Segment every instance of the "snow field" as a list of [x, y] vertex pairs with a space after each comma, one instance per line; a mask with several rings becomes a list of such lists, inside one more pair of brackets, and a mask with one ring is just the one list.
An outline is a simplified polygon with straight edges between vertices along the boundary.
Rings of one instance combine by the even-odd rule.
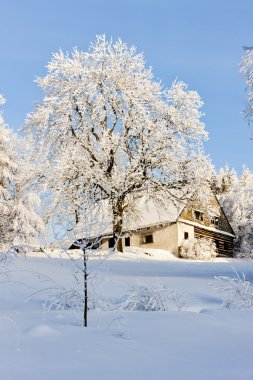
[[[133, 250], [132, 253], [111, 255], [105, 259], [93, 258], [88, 261], [90, 298], [96, 299], [97, 308], [89, 311], [88, 329], [83, 328], [78, 313], [70, 310], [45, 310], [45, 305], [53, 289], [81, 289], [81, 284], [75, 285], [73, 265], [69, 259], [29, 256], [12, 258], [1, 275], [0, 352], [1, 357], [0, 380], [29, 380], [110, 379], [171, 379], [175, 380], [194, 379], [248, 380], [253, 378], [253, 367], [251, 354], [253, 333], [253, 310], [234, 311], [220, 309], [224, 297], [214, 276], [234, 276], [233, 266], [239, 273], [244, 272], [248, 280], [253, 280], [252, 264], [248, 261], [240, 260], [216, 260], [212, 262], [192, 262], [175, 259], [166, 252], [149, 252], [151, 256]], [[172, 289], [176, 295], [176, 300], [170, 300], [167, 304], [167, 311], [131, 311], [120, 308], [113, 310], [130, 291], [134, 292], [141, 287], [152, 289]], [[98, 307], [101, 299], [106, 300], [107, 304], [113, 306], [109, 312]], [[182, 303], [180, 313], [175, 301]], [[154, 258], [155, 253], [159, 254], [159, 259]]]

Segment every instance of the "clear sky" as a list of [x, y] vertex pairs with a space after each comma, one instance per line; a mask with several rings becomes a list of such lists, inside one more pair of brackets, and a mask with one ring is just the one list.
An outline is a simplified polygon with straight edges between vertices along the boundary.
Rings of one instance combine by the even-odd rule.
[[4, 116], [7, 123], [14, 129], [22, 128], [27, 113], [32, 111], [34, 104], [42, 100], [42, 93], [33, 81], [35, 77], [47, 74], [45, 66], [50, 59], [52, 53], [60, 48], [68, 51], [76, 46], [81, 50], [88, 50], [89, 42], [94, 40], [96, 35], [104, 33], [115, 39], [119, 37], [130, 45], [135, 45], [139, 51], [143, 51], [148, 65], [153, 66], [155, 75], [167, 86], [176, 78], [187, 83], [191, 89], [197, 90], [205, 103], [203, 110], [205, 114], [203, 120], [209, 133], [209, 140], [206, 144], [206, 151], [211, 157], [217, 170], [226, 163], [240, 171], [244, 163], [253, 171], [253, 141], [249, 140], [250, 130], [242, 115], [244, 96], [244, 83], [238, 72], [238, 66], [243, 52], [242, 46], [253, 46], [253, 0], [76, 0], [0, 0], [0, 33], [1, 37], [0, 60], [0, 92], [9, 100], [4, 109]]

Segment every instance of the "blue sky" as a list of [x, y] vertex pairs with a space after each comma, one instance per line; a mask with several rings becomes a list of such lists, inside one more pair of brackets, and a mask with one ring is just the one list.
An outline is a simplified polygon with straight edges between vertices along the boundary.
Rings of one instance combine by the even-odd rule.
[[17, 129], [23, 126], [26, 114], [32, 111], [35, 103], [41, 101], [42, 94], [33, 81], [35, 77], [46, 74], [45, 66], [50, 59], [52, 53], [60, 48], [68, 51], [76, 46], [81, 50], [88, 50], [89, 42], [94, 40], [97, 34], [105, 33], [108, 37], [120, 37], [130, 45], [135, 45], [139, 51], [143, 51], [148, 65], [153, 66], [155, 75], [167, 86], [176, 78], [187, 83], [191, 89], [197, 90], [205, 103], [203, 110], [205, 114], [203, 120], [209, 133], [209, 140], [206, 144], [206, 151], [211, 157], [217, 169], [227, 163], [239, 171], [244, 163], [253, 171], [253, 141], [249, 140], [250, 130], [242, 115], [244, 96], [244, 83], [238, 72], [238, 66], [243, 52], [242, 46], [253, 45], [253, 0], [82, 0], [0, 0], [0, 32], [1, 38], [0, 61], [0, 92], [9, 100], [4, 109], [4, 116], [6, 121], [12, 128]]

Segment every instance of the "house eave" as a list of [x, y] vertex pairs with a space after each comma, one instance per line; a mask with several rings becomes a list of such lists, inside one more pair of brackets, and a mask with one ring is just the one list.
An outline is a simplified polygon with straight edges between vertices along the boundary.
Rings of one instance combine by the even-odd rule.
[[195, 222], [189, 221], [185, 219], [179, 218], [178, 221], [186, 224], [198, 227], [203, 229], [209, 231], [217, 233], [228, 236], [234, 238], [235, 238], [235, 235], [230, 233], [229, 232], [218, 229], [211, 227], [206, 226], [202, 224]]
[[177, 221], [159, 221], [161, 222], [149, 224], [140, 226], [135, 228], [123, 228], [123, 231], [121, 232], [125, 233], [129, 232], [129, 233], [137, 231], [141, 231], [147, 229], [159, 227], [162, 227], [167, 226], [176, 222]]

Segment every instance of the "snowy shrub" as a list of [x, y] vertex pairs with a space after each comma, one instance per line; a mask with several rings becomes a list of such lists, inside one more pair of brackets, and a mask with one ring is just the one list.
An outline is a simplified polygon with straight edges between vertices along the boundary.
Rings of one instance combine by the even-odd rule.
[[6, 267], [7, 259], [8, 258], [6, 252], [0, 252], [0, 263], [1, 271]]
[[235, 277], [228, 277], [224, 276], [216, 277], [216, 279], [222, 282], [222, 286], [218, 286], [218, 290], [224, 293], [225, 298], [222, 304], [222, 308], [234, 310], [238, 310], [253, 309], [253, 284], [246, 279], [244, 274], [241, 274], [241, 277], [235, 270]]
[[89, 309], [104, 311], [166, 311], [171, 310], [182, 311], [185, 306], [184, 298], [185, 294], [170, 289], [165, 286], [156, 289], [142, 285], [130, 289], [126, 294], [119, 298], [111, 298], [100, 296], [102, 295], [94, 294], [89, 298]]
[[216, 249], [215, 243], [210, 239], [202, 238], [198, 239], [192, 240], [184, 240], [180, 248], [180, 256], [185, 259], [200, 260], [210, 260], [216, 257], [218, 253]]
[[120, 309], [126, 310], [137, 311], [158, 311], [162, 310], [165, 311], [166, 309], [163, 298], [161, 293], [148, 288], [145, 286], [141, 286], [137, 288], [130, 290], [129, 294], [126, 295], [124, 300], [120, 305]]
[[63, 289], [56, 289], [55, 291], [51, 291], [48, 295], [45, 301], [44, 306], [47, 311], [52, 310], [65, 310], [70, 309], [75, 311], [79, 313], [83, 308], [83, 300], [81, 295], [78, 291], [70, 289], [71, 290]]
[[[59, 286], [51, 287], [49, 286], [48, 288], [42, 289], [33, 293], [28, 297], [27, 296], [26, 302], [32, 301], [34, 299], [40, 300], [42, 304], [44, 311], [48, 312], [52, 310], [57, 311], [69, 310], [73, 312], [79, 319], [83, 319], [83, 305], [84, 303], [81, 291], [77, 289], [67, 289]], [[42, 276], [43, 280], [48, 280]]]
[[9, 263], [17, 256], [17, 252], [12, 249], [10, 250], [2, 250], [0, 253], [0, 275], [8, 276], [9, 275], [9, 271], [7, 269]]
[[174, 307], [175, 305], [177, 311], [181, 311], [185, 305], [183, 299], [184, 295], [183, 293], [179, 293], [173, 290], [169, 289], [165, 286], [159, 289], [149, 288], [146, 286], [139, 286], [139, 287], [132, 289], [128, 293], [117, 306], [117, 309], [123, 310], [138, 311], [167, 311], [172, 309], [171, 302], [172, 302]]

